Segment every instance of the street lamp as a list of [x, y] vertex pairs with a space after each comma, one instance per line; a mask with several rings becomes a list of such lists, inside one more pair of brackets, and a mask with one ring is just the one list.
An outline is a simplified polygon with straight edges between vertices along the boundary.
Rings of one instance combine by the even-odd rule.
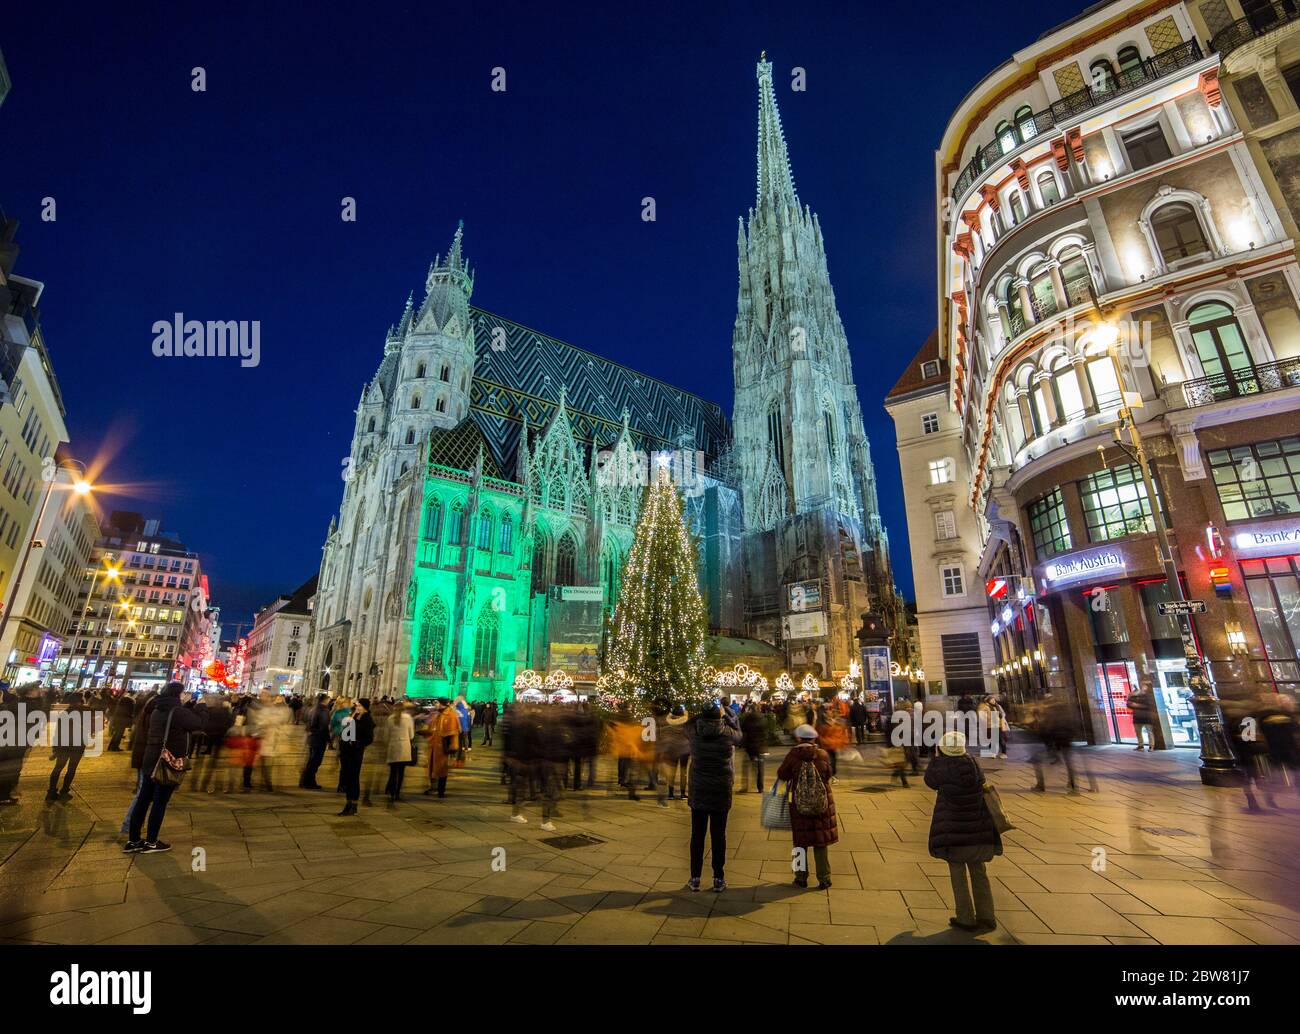
[[[1178, 619], [1201, 745], [1201, 762], [1200, 775], [1204, 785], [1235, 786], [1239, 781], [1239, 775], [1223, 730], [1223, 719], [1214, 690], [1207, 677], [1199, 655], [1189, 613], [1179, 612]], [[1115, 428], [1115, 443], [1131, 457], [1140, 470], [1153, 519], [1159, 550], [1171, 600], [1185, 603], [1186, 599], [1172, 553], [1161, 502], [1157, 496], [1149, 462], [1126, 394], [1118, 347], [1119, 329], [1107, 323], [1104, 327], [1107, 350], [1120, 391], [1119, 427]], [[1131, 448], [1123, 442], [1123, 430], [1129, 433]]]
[[[9, 598], [5, 602], [3, 611], [0, 611], [0, 643], [3, 643], [5, 629], [30, 556], [39, 541], [38, 537], [45, 511], [58, 479], [58, 470], [62, 468], [56, 467], [50, 474], [45, 487], [33, 528], [32, 536], [29, 538], [10, 588]], [[74, 493], [84, 497], [93, 490], [93, 486], [82, 477], [69, 486]], [[3, 668], [7, 671], [9, 664], [7, 657]]]

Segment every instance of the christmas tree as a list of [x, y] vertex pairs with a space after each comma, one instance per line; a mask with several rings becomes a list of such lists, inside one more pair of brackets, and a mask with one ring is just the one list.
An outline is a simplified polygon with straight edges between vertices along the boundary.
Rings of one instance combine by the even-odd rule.
[[683, 522], [682, 505], [666, 464], [657, 465], [644, 499], [631, 550], [624, 565], [621, 588], [607, 646], [601, 683], [607, 702], [645, 715], [657, 700], [698, 709], [709, 695], [706, 679], [705, 640], [708, 625], [705, 606], [697, 584], [697, 549]]

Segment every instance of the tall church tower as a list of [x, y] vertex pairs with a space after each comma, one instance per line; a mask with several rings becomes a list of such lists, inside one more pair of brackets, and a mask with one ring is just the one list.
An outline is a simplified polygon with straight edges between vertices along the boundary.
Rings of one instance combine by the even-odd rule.
[[830, 282], [819, 218], [798, 199], [774, 91], [772, 64], [763, 56], [756, 68], [759, 90], [756, 200], [738, 231], [739, 288], [733, 346], [735, 452], [744, 491], [750, 633], [785, 645], [792, 675], [807, 670], [825, 677], [844, 672], [858, 651], [852, 635], [864, 610], [891, 614], [900, 607], [888, 565], [887, 544], [878, 512], [874, 472], [853, 377], [847, 340]]

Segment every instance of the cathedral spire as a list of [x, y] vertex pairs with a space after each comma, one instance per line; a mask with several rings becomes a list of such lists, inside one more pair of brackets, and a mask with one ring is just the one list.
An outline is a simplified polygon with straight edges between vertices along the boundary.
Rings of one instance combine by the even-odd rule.
[[757, 195], [756, 207], [761, 208], [765, 202], [769, 203], [780, 213], [792, 206], [799, 206], [772, 80], [772, 65], [766, 58], [764, 51], [757, 66], [757, 77], [759, 86]]

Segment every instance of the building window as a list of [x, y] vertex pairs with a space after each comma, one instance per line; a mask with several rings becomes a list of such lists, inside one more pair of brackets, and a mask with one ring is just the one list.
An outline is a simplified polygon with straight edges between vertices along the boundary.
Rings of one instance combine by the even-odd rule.
[[296, 667], [297, 656], [296, 651], [291, 650], [287, 653], [286, 660], [286, 666], [290, 668]]
[[1024, 205], [1019, 191], [1013, 189], [1010, 193], [1008, 198], [1012, 224], [1017, 225], [1023, 221], [1025, 217]]
[[1144, 129], [1122, 137], [1122, 142], [1131, 170], [1139, 170], [1169, 159], [1172, 154], [1160, 125], [1157, 123]]
[[1028, 517], [1037, 556], [1041, 559], [1072, 549], [1072, 541], [1066, 515], [1062, 492], [1059, 487], [1048, 494], [1030, 504], [1027, 509]]
[[1088, 537], [1091, 542], [1103, 542], [1136, 534], [1149, 533], [1154, 530], [1152, 513], [1140, 470], [1135, 464], [1130, 464], [1099, 471], [1079, 483], [1081, 497]]
[[1054, 174], [1050, 171], [1043, 171], [1037, 178], [1037, 182], [1042, 201], [1044, 206], [1050, 206], [1059, 202], [1061, 197], [1058, 183]]
[[1091, 85], [1094, 92], [1101, 94], [1112, 92], [1116, 85], [1116, 77], [1114, 69], [1109, 60], [1105, 58], [1100, 58], [1092, 62], [1090, 66]]
[[1242, 394], [1253, 394], [1259, 390], [1253, 364], [1234, 312], [1224, 304], [1215, 302], [1199, 306], [1187, 314], [1193, 339], [1205, 376], [1216, 379], [1212, 387], [1217, 398]]
[[417, 364], [416, 373], [416, 377], [421, 379], [426, 376], [426, 365], [423, 361]]
[[947, 484], [953, 480], [953, 462], [951, 457], [937, 460], [931, 460], [928, 465], [930, 482], [931, 485]]
[[768, 412], [767, 425], [769, 444], [773, 451], [778, 469], [784, 473], [784, 439], [780, 407], [774, 407]]
[[444, 382], [450, 382], [450, 366], [443, 364], [440, 370], [440, 379]]
[[421, 396], [417, 393], [412, 396], [410, 409], [417, 410], [421, 407]]
[[555, 579], [556, 584], [563, 585], [574, 585], [576, 570], [576, 545], [571, 535], [567, 533], [560, 539], [557, 549]]
[[940, 569], [943, 597], [959, 597], [965, 595], [962, 566], [958, 565], [943, 565]]
[[440, 500], [435, 497], [426, 505], [423, 537], [425, 541], [437, 542], [442, 520], [442, 505]]
[[442, 413], [446, 411], [446, 399], [443, 397], [439, 397], [436, 401], [435, 408], [437, 413]]
[[474, 667], [473, 674], [477, 677], [495, 677], [496, 673], [495, 667], [499, 627], [499, 617], [490, 602], [480, 611], [475, 634], [474, 653]]
[[1120, 49], [1117, 56], [1120, 76], [1124, 77], [1128, 72], [1141, 72], [1142, 58], [1140, 52], [1136, 46], [1130, 45]]
[[462, 503], [457, 502], [452, 505], [448, 523], [448, 543], [452, 545], [461, 545], [464, 541], [463, 535], [464, 529], [464, 515]]
[[492, 513], [490, 509], [485, 508], [480, 511], [478, 522], [477, 547], [482, 550], [490, 550], [492, 541]]
[[1294, 693], [1300, 688], [1300, 574], [1296, 567], [1297, 556], [1257, 560], [1243, 560], [1241, 568], [1273, 678], [1279, 690]]
[[1161, 207], [1151, 218], [1152, 233], [1166, 265], [1171, 267], [1186, 259], [1210, 253], [1210, 247], [1206, 240], [1200, 220], [1190, 204], [1183, 202], [1174, 202]]
[[513, 546], [513, 523], [510, 516], [507, 514], [503, 516], [500, 526], [499, 543], [499, 552], [503, 554], [511, 554]]
[[535, 534], [532, 562], [532, 589], [534, 593], [544, 591], [548, 583], [547, 568], [548, 541], [544, 531], [538, 529]]
[[441, 599], [435, 596], [431, 598], [422, 611], [416, 661], [416, 674], [438, 677], [445, 677], [444, 659], [448, 625], [448, 611]]
[[927, 380], [935, 378], [939, 376], [939, 362], [936, 360], [928, 360], [921, 363], [921, 372], [922, 378]]
[[1212, 476], [1226, 519], [1232, 521], [1258, 517], [1300, 513], [1300, 435], [1286, 438], [1206, 452]]
[[956, 539], [955, 513], [951, 508], [935, 512], [934, 516], [935, 526], [935, 538], [941, 540]]
[[1100, 411], [1119, 404], [1122, 400], [1122, 392], [1115, 371], [1113, 360], [1107, 354], [1090, 360], [1086, 366], [1086, 373], [1091, 387], [1094, 400]]
[[936, 433], [940, 430], [939, 417], [937, 413], [928, 413], [923, 415], [922, 420], [922, 433], [927, 435]]
[[413, 445], [415, 442], [415, 432], [414, 428], [408, 428], [405, 441], [406, 445]]

